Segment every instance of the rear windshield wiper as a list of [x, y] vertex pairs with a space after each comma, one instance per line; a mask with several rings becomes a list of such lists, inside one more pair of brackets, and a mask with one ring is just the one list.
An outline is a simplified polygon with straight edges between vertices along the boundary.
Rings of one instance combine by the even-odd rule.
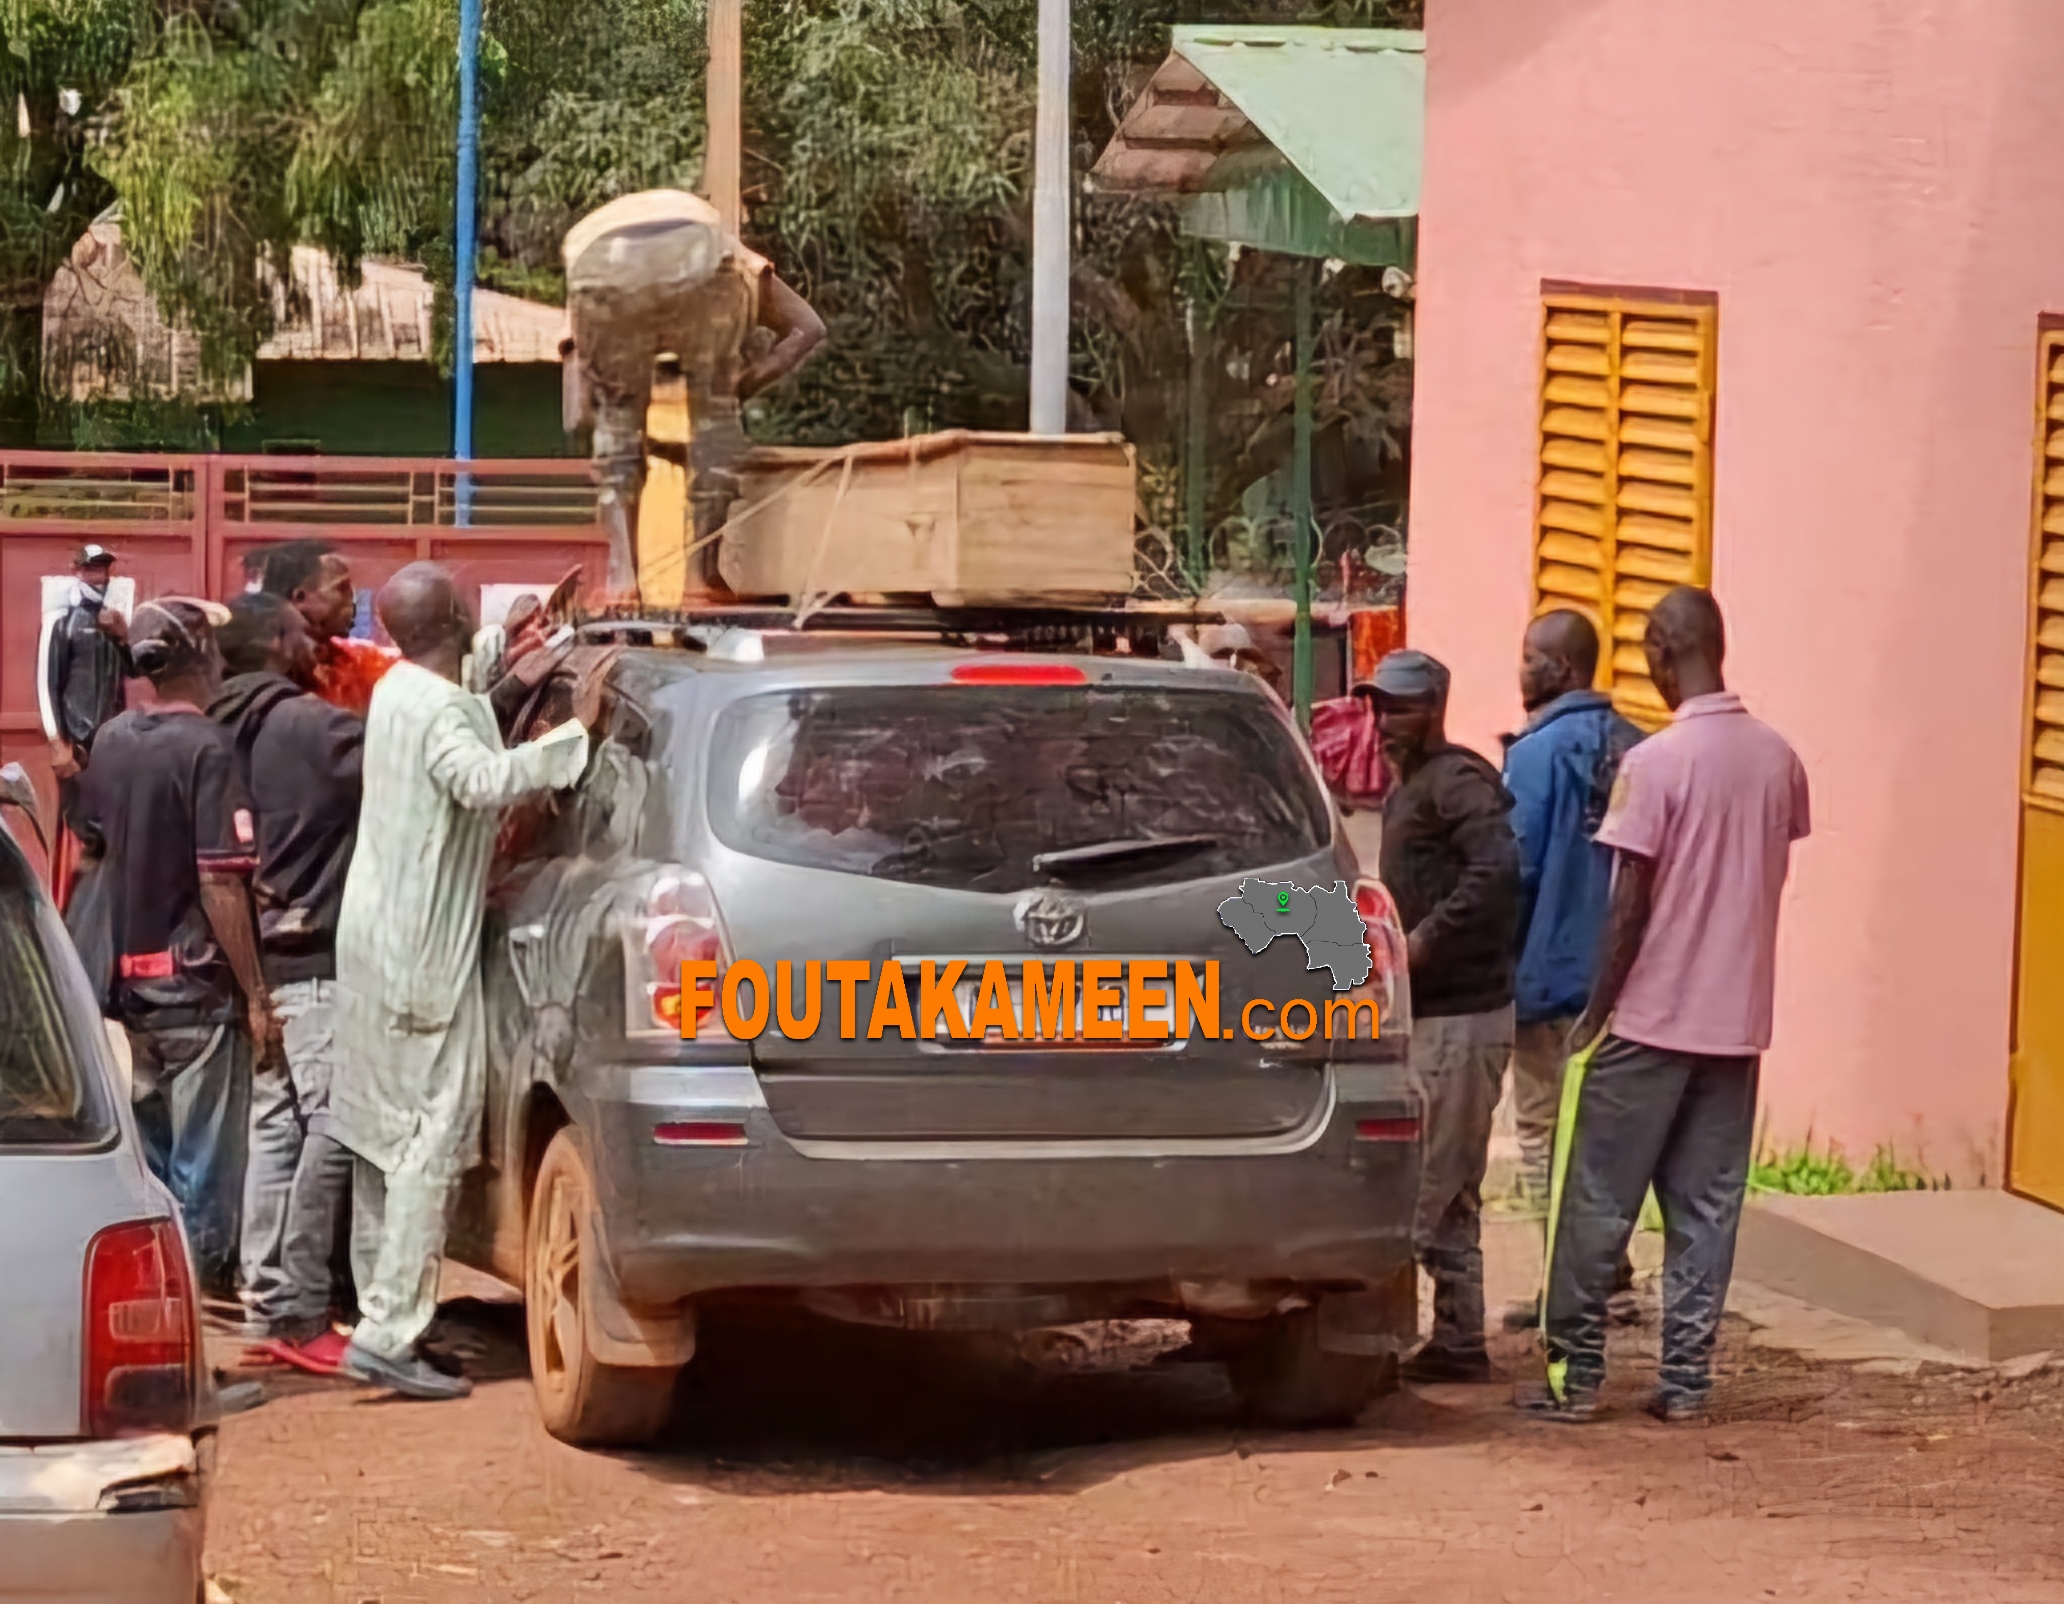
[[1183, 836], [1123, 838], [1037, 854], [1030, 860], [1033, 872], [1058, 878], [1094, 873], [1102, 869], [1128, 866], [1142, 859], [1183, 856], [1215, 847], [1219, 838], [1208, 834], [1192, 834]]

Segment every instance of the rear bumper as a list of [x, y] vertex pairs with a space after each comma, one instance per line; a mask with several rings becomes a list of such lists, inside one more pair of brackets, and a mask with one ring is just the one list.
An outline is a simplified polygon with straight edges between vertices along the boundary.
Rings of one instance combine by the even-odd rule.
[[201, 1587], [204, 1537], [205, 1457], [190, 1438], [171, 1436], [107, 1442], [0, 1447], [0, 1599], [63, 1600], [70, 1604], [194, 1604]]
[[[1377, 1065], [1345, 1076], [1305, 1131], [1278, 1142], [1181, 1143], [1128, 1151], [1053, 1145], [795, 1143], [782, 1135], [757, 1099], [751, 1071], [655, 1071], [631, 1075], [624, 1098], [591, 1106], [588, 1136], [610, 1261], [625, 1303], [653, 1309], [719, 1291], [872, 1287], [1108, 1287], [1116, 1290], [1235, 1283], [1374, 1288], [1412, 1260], [1411, 1228], [1418, 1180], [1418, 1147], [1410, 1142], [1356, 1140], [1356, 1119], [1418, 1112], [1398, 1067]], [[657, 1146], [651, 1132], [660, 1122], [719, 1118], [744, 1124], [746, 1145], [708, 1148]]]

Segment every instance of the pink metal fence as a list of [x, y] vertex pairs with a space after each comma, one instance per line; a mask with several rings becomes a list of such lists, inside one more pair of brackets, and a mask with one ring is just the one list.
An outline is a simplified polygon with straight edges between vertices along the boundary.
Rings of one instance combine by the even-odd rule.
[[53, 804], [35, 683], [42, 577], [68, 573], [75, 547], [91, 539], [117, 552], [120, 573], [135, 578], [139, 600], [174, 592], [227, 598], [244, 587], [243, 557], [262, 547], [313, 535], [335, 543], [351, 563], [355, 586], [374, 589], [406, 562], [436, 559], [453, 569], [477, 605], [484, 584], [551, 584], [577, 563], [597, 585], [606, 573], [606, 548], [585, 463], [564, 459], [484, 461], [466, 465], [435, 459], [0, 452], [0, 761], [23, 760]]

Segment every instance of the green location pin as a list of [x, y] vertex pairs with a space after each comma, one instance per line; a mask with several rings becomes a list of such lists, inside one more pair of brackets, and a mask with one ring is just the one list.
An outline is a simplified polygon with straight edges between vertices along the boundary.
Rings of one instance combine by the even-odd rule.
[[1279, 914], [1286, 914], [1289, 910], [1289, 891], [1280, 889], [1277, 894], [1277, 908]]

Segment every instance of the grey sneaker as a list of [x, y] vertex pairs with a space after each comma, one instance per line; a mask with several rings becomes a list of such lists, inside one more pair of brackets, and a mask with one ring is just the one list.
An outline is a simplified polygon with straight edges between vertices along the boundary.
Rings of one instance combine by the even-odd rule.
[[338, 1367], [342, 1374], [372, 1386], [382, 1387], [412, 1399], [438, 1401], [462, 1398], [470, 1394], [472, 1383], [462, 1376], [447, 1375], [413, 1354], [402, 1360], [389, 1359], [366, 1350], [353, 1341], [346, 1348]]

